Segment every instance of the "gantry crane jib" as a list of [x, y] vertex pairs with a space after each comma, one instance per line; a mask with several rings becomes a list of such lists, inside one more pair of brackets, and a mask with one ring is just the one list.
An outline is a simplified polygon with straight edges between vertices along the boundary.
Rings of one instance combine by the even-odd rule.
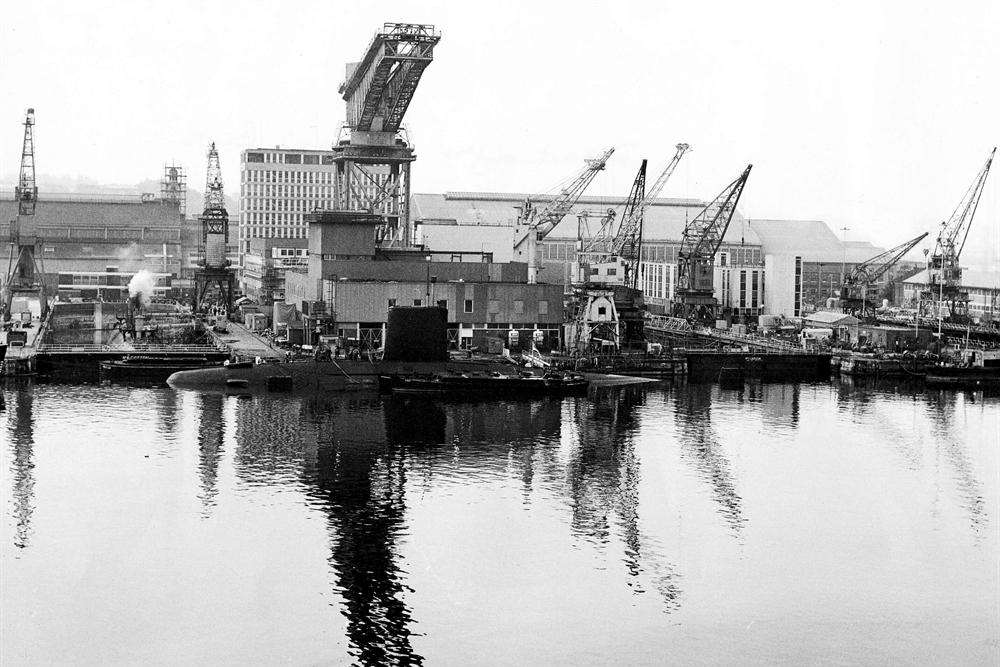
[[431, 24], [388, 23], [374, 37], [361, 61], [357, 63], [345, 82], [338, 89], [347, 104], [347, 125], [360, 131], [395, 132], [399, 130], [403, 117], [416, 89], [423, 72], [433, 59], [433, 49], [442, 37]]
[[[543, 206], [538, 208], [534, 207], [529, 200], [525, 204], [518, 227], [525, 227], [534, 231], [537, 235], [538, 240], [543, 238], [568, 214], [571, 209], [579, 200], [598, 172], [604, 169], [608, 160], [614, 152], [614, 147], [608, 149], [595, 158], [586, 160], [586, 166], [561, 189], [559, 193]], [[522, 238], [527, 230], [518, 235]]]
[[984, 165], [958, 205], [948, 220], [943, 223], [937, 239], [934, 255], [938, 257], [945, 255], [954, 255], [955, 259], [960, 255], [966, 241], [996, 150], [995, 146], [990, 153]]
[[690, 151], [690, 145], [685, 143], [677, 143], [675, 155], [674, 155], [654, 182], [652, 186], [645, 190], [639, 202], [627, 207], [622, 217], [614, 247], [616, 253], [622, 254], [624, 245], [631, 239], [636, 238], [639, 233], [643, 217], [648, 206], [658, 197], [686, 152]]
[[875, 256], [855, 266], [845, 278], [845, 290], [855, 287], [865, 286], [876, 282], [894, 266], [909, 252], [930, 233], [926, 232], [917, 237], [898, 245]]
[[753, 165], [748, 165], [744, 172], [730, 184], [692, 220], [685, 227], [679, 252], [680, 258], [713, 257], [717, 251], [728, 228]]

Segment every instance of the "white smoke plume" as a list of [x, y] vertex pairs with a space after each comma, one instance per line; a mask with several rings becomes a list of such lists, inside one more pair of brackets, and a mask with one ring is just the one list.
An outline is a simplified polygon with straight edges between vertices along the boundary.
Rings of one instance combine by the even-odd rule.
[[141, 304], [144, 308], [149, 305], [153, 296], [156, 279], [152, 273], [147, 270], [143, 269], [135, 274], [128, 284], [129, 297], [133, 299], [138, 297]]

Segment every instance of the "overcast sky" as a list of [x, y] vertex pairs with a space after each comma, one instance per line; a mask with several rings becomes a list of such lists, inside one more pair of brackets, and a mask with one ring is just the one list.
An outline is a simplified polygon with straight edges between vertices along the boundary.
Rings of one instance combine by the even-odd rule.
[[[755, 165], [740, 208], [751, 218], [822, 219], [835, 228], [849, 226], [848, 238], [893, 245], [935, 226], [950, 213], [1000, 137], [1000, 2], [923, 3], [881, 2], [461, 2], [360, 3], [300, 0], [296, 2], [133, 2], [26, 2], [5, 4], [0, 25], [0, 175], [7, 181], [17, 172], [24, 109], [36, 107], [38, 184], [44, 192], [46, 176], [82, 176], [104, 183], [130, 184], [159, 176], [165, 160], [186, 165], [191, 186], [203, 188], [206, 145], [217, 141], [229, 195], [237, 196], [239, 152], [254, 146], [329, 147], [345, 115], [338, 93], [346, 62], [359, 59], [383, 21], [434, 22], [444, 35], [404, 120], [419, 154], [413, 177], [416, 192], [458, 190], [545, 191], [606, 146], [617, 147], [608, 170], [594, 182], [589, 193], [625, 196], [642, 157], [656, 174], [681, 140], [694, 146], [663, 194], [711, 198], [750, 162]], [[991, 261], [1000, 261], [1000, 164], [989, 180], [969, 244], [989, 248]]]

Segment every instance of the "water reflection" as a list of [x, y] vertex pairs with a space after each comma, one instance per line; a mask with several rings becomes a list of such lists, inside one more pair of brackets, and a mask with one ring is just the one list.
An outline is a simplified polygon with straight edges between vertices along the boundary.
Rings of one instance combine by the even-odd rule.
[[675, 393], [675, 417], [682, 440], [682, 452], [694, 461], [694, 465], [700, 474], [709, 484], [720, 512], [731, 529], [738, 534], [745, 521], [741, 506], [742, 500], [736, 489], [729, 462], [712, 426], [711, 413], [713, 384], [689, 384], [685, 391]]
[[[767, 431], [806, 452], [809, 444], [797, 439], [820, 419], [845, 432], [872, 434], [873, 450], [888, 442], [887, 467], [858, 448], [845, 448], [842, 458], [856, 456], [889, 484], [903, 480], [896, 492], [912, 490], [917, 470], [933, 474], [932, 482], [953, 489], [978, 536], [990, 520], [990, 479], [979, 479], [981, 459], [969, 436], [973, 416], [971, 399], [953, 393], [816, 386], [748, 384], [736, 393], [701, 383], [668, 390], [620, 389], [583, 399], [460, 403], [359, 394], [243, 398], [156, 390], [129, 396], [129, 404], [148, 402], [155, 406], [158, 433], [185, 468], [183, 493], [220, 517], [248, 499], [282, 507], [282, 518], [307, 514], [312, 521], [304, 535], [319, 537], [318, 551], [306, 551], [346, 621], [347, 649], [356, 663], [420, 664], [429, 640], [418, 640], [421, 619], [432, 628], [441, 600], [408, 572], [407, 556], [414, 559], [410, 533], [425, 529], [429, 495], [456, 496], [476, 485], [506, 495], [510, 504], [526, 509], [525, 541], [540, 539], [531, 529], [555, 519], [569, 549], [537, 567], [580, 566], [613, 578], [611, 587], [634, 602], [632, 607], [670, 612], [685, 622], [704, 600], [706, 582], [697, 561], [709, 549], [725, 558], [726, 546], [758, 538], [761, 530], [746, 530], [748, 509], [770, 500], [771, 484], [779, 501], [795, 491], [795, 474], [812, 474], [817, 494], [824, 483], [808, 461], [789, 456], [787, 468], [778, 463], [779, 448], [740, 448], [739, 468], [730, 463], [735, 431], [747, 418], [760, 419]], [[48, 426], [37, 434], [35, 410], [72, 404], [60, 390], [38, 393], [30, 386], [7, 395], [6, 427], [15, 545], [23, 548], [30, 542], [36, 491], [49, 488], [44, 444], [59, 430]], [[668, 505], [664, 481], [679, 481], [669, 494], [682, 494], [691, 488], [721, 519], [685, 525], [683, 550], [668, 542], [680, 517]], [[97, 411], [109, 430], [120, 427], [126, 416]], [[906, 439], [911, 412], [914, 428], [929, 433], [931, 439]], [[837, 498], [851, 480], [831, 480], [830, 498]], [[767, 529], [766, 515], [755, 514], [754, 528]], [[59, 503], [57, 496], [38, 503], [48, 511]], [[43, 541], [37, 537], [28, 554], [40, 552]], [[267, 540], [268, 523], [253, 526]], [[193, 435], [191, 443], [177, 436], [181, 429]], [[178, 415], [192, 416], [189, 431]], [[93, 409], [82, 393], [81, 410]], [[327, 634], [339, 641], [338, 627]], [[457, 538], [456, 549], [470, 549]], [[553, 587], [545, 595], [565, 594]], [[40, 511], [34, 523], [45, 525]], [[837, 513], [833, 503], [822, 511]]]
[[11, 467], [13, 503], [12, 514], [15, 522], [14, 545], [20, 548], [27, 548], [31, 532], [31, 521], [35, 506], [34, 490], [35, 484], [33, 453], [34, 441], [33, 388], [29, 383], [20, 387], [14, 395], [14, 410], [8, 417], [8, 430], [11, 453]]
[[214, 505], [218, 493], [217, 484], [219, 462], [224, 447], [225, 423], [223, 412], [224, 397], [217, 394], [204, 394], [199, 396], [198, 443], [199, 474], [201, 485], [200, 499], [206, 512]]
[[660, 594], [667, 612], [679, 607], [680, 590], [676, 568], [665, 559], [658, 544], [641, 529], [639, 494], [641, 467], [635, 440], [638, 429], [637, 411], [645, 403], [646, 393], [640, 388], [616, 388], [595, 397], [593, 402], [577, 402], [572, 405], [576, 442], [571, 452], [566, 472], [567, 485], [572, 504], [572, 529], [586, 539], [605, 545], [609, 543], [614, 527], [623, 546], [623, 562], [630, 579], [628, 584], [636, 594], [646, 592], [641, 577], [647, 574]]

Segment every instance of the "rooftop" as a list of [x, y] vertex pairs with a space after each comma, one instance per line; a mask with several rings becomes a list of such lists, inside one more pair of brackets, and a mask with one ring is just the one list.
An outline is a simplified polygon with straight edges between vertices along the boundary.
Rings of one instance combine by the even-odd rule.
[[[40, 193], [33, 221], [36, 226], [45, 227], [85, 226], [89, 227], [102, 226], [139, 228], [144, 227], [178, 227], [180, 220], [177, 202], [159, 201], [144, 201], [138, 196], [119, 196], [71, 194], [59, 195]], [[0, 219], [9, 220], [17, 216], [17, 201], [5, 198], [0, 201]]]
[[[534, 202], [551, 201], [552, 195], [531, 195], [522, 193], [472, 192], [447, 192], [443, 194], [416, 193], [412, 199], [412, 216], [416, 222], [492, 226], [513, 226], [518, 213], [515, 207], [520, 206], [529, 195]], [[699, 214], [707, 202], [695, 199], [661, 198], [653, 201], [646, 211], [643, 232], [644, 238], [650, 241], [680, 241], [686, 222]], [[590, 211], [600, 215], [610, 208], [616, 209], [620, 218], [623, 206], [623, 198], [600, 196], [584, 196], [548, 236], [549, 239], [576, 239], [578, 222], [576, 212]], [[746, 219], [737, 210], [724, 238], [726, 243], [760, 245], [760, 239], [747, 223]]]
[[865, 261], [883, 252], [885, 250], [868, 242], [856, 241], [842, 242], [826, 222], [815, 220], [795, 220], [751, 219], [748, 224], [761, 240], [766, 254], [793, 254], [802, 257], [803, 261], [818, 262], [840, 262], [857, 263]]

